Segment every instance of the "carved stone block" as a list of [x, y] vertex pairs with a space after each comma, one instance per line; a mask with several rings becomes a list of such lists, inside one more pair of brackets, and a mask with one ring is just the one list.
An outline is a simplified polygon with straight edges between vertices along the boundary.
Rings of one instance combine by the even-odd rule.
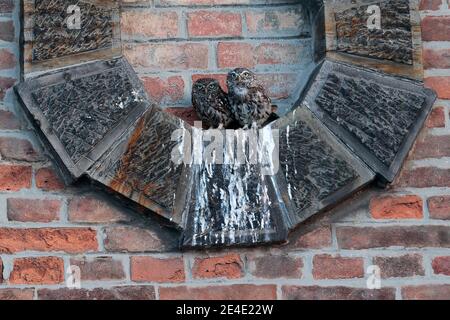
[[[328, 57], [339, 60], [382, 70], [386, 72], [403, 75], [411, 78], [422, 79], [423, 77], [421, 32], [418, 0], [325, 0], [326, 29]], [[375, 24], [379, 23], [379, 27]]]
[[23, 44], [24, 54], [24, 76], [28, 77], [32, 72], [49, 70], [87, 61], [117, 57], [121, 54], [119, 4], [117, 0], [84, 0], [80, 1], [54, 0], [24, 0]]
[[51, 150], [55, 150], [55, 155], [68, 181], [79, 178], [113, 143], [126, 129], [139, 118], [149, 105], [146, 94], [134, 72], [125, 59], [119, 59], [87, 64], [44, 75], [19, 84], [16, 88], [25, 110], [31, 120], [43, 134], [44, 142], [48, 144]]
[[324, 124], [346, 144], [377, 173], [385, 180], [391, 182], [398, 172], [429, 112], [436, 97], [432, 91], [424, 88], [420, 83], [341, 63], [329, 61], [325, 61], [308, 89], [304, 102], [321, 120]]

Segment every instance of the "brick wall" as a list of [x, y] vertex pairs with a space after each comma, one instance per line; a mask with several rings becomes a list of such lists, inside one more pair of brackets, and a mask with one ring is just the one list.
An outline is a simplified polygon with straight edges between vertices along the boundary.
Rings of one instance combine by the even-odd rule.
[[255, 71], [268, 89], [270, 95], [281, 111], [287, 110], [299, 97], [299, 93], [313, 67], [311, 15], [303, 3], [293, 0], [172, 0], [136, 1], [123, 1], [123, 10], [121, 19], [123, 48], [125, 55], [139, 74], [149, 94], [164, 107], [183, 107], [190, 106], [190, 91], [193, 81], [205, 76], [217, 78], [224, 86], [227, 72], [235, 67], [248, 67]]
[[[422, 1], [426, 74], [426, 83], [438, 91], [439, 99], [399, 179], [387, 191], [372, 189], [360, 194], [328, 213], [315, 217], [293, 233], [288, 246], [254, 249], [180, 253], [176, 248], [177, 234], [160, 226], [158, 222], [122, 208], [102, 194], [94, 192], [84, 185], [65, 188], [54, 174], [50, 161], [22, 116], [11, 89], [19, 75], [18, 52], [19, 27], [17, 1], [0, 0], [0, 295], [0, 299], [47, 299], [66, 298], [89, 299], [137, 298], [154, 299], [183, 298], [289, 298], [401, 299], [428, 298], [450, 298], [450, 99], [450, 31], [450, 13], [449, 4], [439, 0]], [[191, 15], [192, 32], [203, 39], [195, 21], [200, 11], [180, 5], [211, 2], [207, 0], [164, 0], [164, 4], [177, 6], [149, 11], [146, 2], [127, 6], [124, 15], [132, 15], [136, 7], [144, 7], [137, 14], [157, 15], [166, 27], [161, 28], [143, 23], [139, 30], [133, 31], [134, 37], [187, 37], [185, 23]], [[178, 85], [185, 86], [172, 102], [186, 104], [191, 78], [199, 70], [191, 67], [189, 59], [177, 56], [179, 46], [191, 46], [194, 42], [175, 39], [157, 45], [173, 47], [163, 49], [159, 54], [174, 57], [171, 61], [182, 62], [183, 70], [164, 71], [161, 76], [146, 74], [165, 97], [177, 91]], [[214, 12], [211, 19], [220, 19], [225, 13], [233, 26], [209, 30], [218, 34], [245, 32], [243, 14], [249, 7], [219, 7], [200, 9]], [[381, 267], [382, 290], [367, 290], [365, 270], [373, 263]], [[68, 290], [64, 284], [68, 276], [64, 271], [71, 265], [79, 266], [82, 278], [82, 290]], [[206, 47], [208, 65], [200, 73], [206, 73], [215, 68], [211, 54], [216, 54], [216, 42], [198, 41], [200, 48]], [[238, 0], [210, 0], [214, 3], [246, 3]], [[194, 49], [194, 54], [206, 54], [200, 49]], [[130, 39], [130, 45], [135, 46], [138, 39]], [[191, 63], [206, 63], [202, 58]], [[227, 38], [226, 43], [236, 42]], [[151, 41], [144, 46], [155, 45]]]

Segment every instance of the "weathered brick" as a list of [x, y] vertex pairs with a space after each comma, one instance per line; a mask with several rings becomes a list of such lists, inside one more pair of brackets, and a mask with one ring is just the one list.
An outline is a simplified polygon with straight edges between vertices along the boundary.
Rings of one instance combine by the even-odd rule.
[[450, 276], [450, 256], [442, 256], [438, 257], [435, 257], [432, 262], [432, 267], [433, 269], [435, 274], [439, 274], [443, 275]]
[[86, 257], [82, 258], [72, 258], [69, 264], [80, 267], [81, 277], [81, 281], [90, 281], [113, 280], [120, 280], [125, 278], [125, 273], [123, 265], [121, 261], [113, 259], [112, 257], [96, 257], [91, 259]]
[[436, 135], [438, 136], [430, 135], [426, 135], [419, 138], [416, 142], [412, 158], [417, 160], [422, 159], [435, 158], [450, 157], [450, 135]]
[[134, 67], [148, 69], [152, 71], [162, 71], [196, 69], [204, 69], [208, 68], [208, 47], [206, 44], [194, 43], [156, 43], [152, 44], [126, 44], [124, 47], [124, 55]]
[[318, 255], [314, 256], [313, 261], [313, 275], [315, 279], [341, 279], [360, 278], [364, 277], [364, 262], [362, 258], [352, 258], [337, 256], [333, 256], [325, 254], [323, 255]]
[[59, 191], [63, 189], [64, 189], [65, 185], [54, 170], [53, 168], [41, 168], [36, 171], [35, 178], [37, 187], [46, 191]]
[[422, 21], [422, 40], [427, 41], [450, 41], [450, 16], [426, 16]]
[[122, 286], [124, 287], [102, 288], [97, 288], [89, 290], [87, 289], [70, 289], [66, 288], [56, 289], [39, 289], [37, 295], [39, 300], [155, 300], [155, 290], [153, 286]]
[[445, 111], [443, 107], [435, 107], [430, 114], [427, 120], [426, 125], [427, 128], [444, 128], [445, 126]]
[[37, 285], [50, 284], [58, 284], [64, 282], [64, 262], [62, 258], [54, 257], [35, 257], [31, 258], [19, 258], [14, 260], [13, 269], [8, 280], [12, 284], [33, 284]]
[[439, 247], [446, 248], [450, 247], [450, 227], [442, 226], [436, 226], [424, 225], [422, 226], [397, 226], [375, 227], [338, 227], [336, 233], [338, 244], [341, 249], [361, 249], [378, 248], [398, 246], [403, 247], [425, 248], [428, 247]]
[[202, 287], [189, 287], [185, 286], [171, 287], [160, 287], [160, 299], [163, 300], [272, 300], [276, 299], [276, 285], [260, 285], [238, 284], [226, 286], [221, 285]]
[[0, 129], [3, 130], [16, 130], [21, 128], [21, 127], [20, 123], [16, 117], [12, 112], [5, 110], [0, 110]]
[[319, 249], [329, 247], [332, 245], [332, 241], [331, 226], [321, 226], [314, 229], [302, 235], [295, 239], [291, 235], [291, 243], [294, 248], [305, 249]]
[[12, 69], [13, 68], [16, 66], [16, 58], [14, 54], [10, 50], [6, 49], [0, 49], [0, 70]]
[[22, 189], [29, 188], [31, 187], [32, 168], [30, 166], [14, 165], [0, 165], [0, 191], [18, 191]]
[[419, 167], [414, 169], [405, 169], [401, 172], [400, 176], [396, 182], [394, 186], [401, 187], [414, 187], [418, 188], [439, 187], [450, 187], [450, 169], [446, 169], [434, 167]]
[[12, 221], [29, 222], [49, 222], [54, 221], [59, 219], [59, 214], [61, 206], [61, 201], [52, 199], [34, 199], [12, 198], [8, 198], [7, 201], [7, 214], [8, 220]]
[[441, 99], [450, 99], [450, 77], [445, 77], [439, 76], [437, 77], [430, 77], [425, 79], [425, 86], [432, 89], [436, 92], [438, 97]]
[[422, 10], [439, 10], [439, 9], [442, 4], [442, 0], [421, 0], [419, 5], [419, 9]]
[[105, 236], [104, 245], [106, 250], [112, 252], [158, 252], [172, 250], [177, 247], [177, 238], [167, 233], [163, 234], [159, 232], [158, 233], [144, 226], [143, 228], [123, 226], [116, 227], [109, 227], [105, 229]]
[[33, 300], [34, 296], [34, 289], [11, 289], [8, 288], [4, 289], [0, 289], [0, 301], [13, 300]]
[[395, 288], [385, 288], [374, 290], [359, 288], [353, 288], [340, 286], [334, 287], [304, 286], [282, 286], [282, 298], [286, 300], [395, 300]]
[[385, 278], [406, 277], [423, 276], [425, 273], [422, 263], [422, 256], [418, 254], [408, 254], [403, 256], [393, 257], [375, 257], [373, 260], [373, 264], [379, 266], [381, 270], [381, 277]]
[[442, 69], [446, 69], [450, 68], [450, 49], [424, 49], [423, 52], [423, 58], [424, 68], [429, 69], [435, 68]]
[[434, 196], [436, 197], [432, 197], [427, 200], [429, 213], [430, 213], [430, 218], [435, 219], [446, 220], [450, 220], [450, 196]]
[[0, 137], [0, 155], [3, 160], [9, 160], [26, 161], [30, 162], [37, 161], [42, 159], [36, 151], [32, 145], [29, 140], [15, 138], [9, 137]]
[[15, 36], [15, 34], [14, 36], [15, 30], [14, 25], [12, 20], [9, 20], [5, 21], [0, 21], [0, 40], [6, 41], [10, 42], [14, 40]]
[[68, 206], [68, 216], [70, 221], [88, 223], [108, 223], [129, 221], [130, 219], [128, 215], [122, 210], [102, 199], [92, 196], [84, 196], [71, 199]]
[[225, 278], [232, 279], [241, 278], [243, 275], [243, 263], [240, 256], [237, 254], [229, 254], [225, 256], [210, 257], [206, 258], [195, 258], [194, 263], [192, 269], [192, 274], [194, 278]]
[[199, 10], [187, 14], [187, 26], [189, 37], [236, 37], [242, 35], [242, 26], [241, 15], [237, 13], [222, 11], [211, 11]]
[[177, 12], [152, 12], [141, 10], [133, 10], [131, 11], [123, 11], [121, 17], [121, 31], [124, 36], [134, 38], [174, 38], [179, 36], [178, 23], [179, 18]]
[[405, 196], [387, 196], [375, 197], [371, 199], [370, 204], [370, 211], [373, 218], [378, 219], [419, 219], [423, 217], [423, 202], [421, 198], [417, 196], [413, 195], [409, 195]]
[[444, 284], [442, 285], [431, 285], [409, 286], [405, 287], [401, 289], [402, 298], [406, 300], [450, 300], [450, 284]]
[[26, 229], [10, 228], [0, 228], [0, 253], [12, 253], [26, 251], [62, 251], [70, 253], [80, 253], [97, 250], [98, 246], [95, 230], [86, 228], [30, 228]]
[[287, 9], [275, 9], [267, 10], [249, 11], [246, 13], [246, 17], [248, 32], [251, 35], [262, 36], [281, 35], [287, 35], [296, 36], [309, 34], [309, 29], [305, 20], [306, 19], [304, 10], [300, 8], [292, 8]]
[[150, 257], [145, 257], [133, 256], [131, 259], [131, 280], [137, 282], [183, 282], [185, 279], [184, 263], [183, 258], [168, 258], [162, 259]]
[[256, 60], [255, 56], [253, 52], [253, 47], [250, 43], [238, 42], [219, 42], [217, 49], [217, 56], [218, 64], [219, 68], [235, 68], [240, 67], [253, 68], [256, 64]]
[[146, 77], [141, 78], [142, 81], [147, 92], [152, 99], [159, 103], [165, 104], [176, 103], [182, 101], [184, 97], [184, 93], [185, 85], [183, 78], [180, 76], [172, 76], [167, 78], [153, 77]]
[[250, 273], [255, 277], [267, 279], [286, 278], [291, 278], [298, 279], [302, 277], [303, 260], [299, 257], [290, 256], [286, 255], [265, 255], [256, 257], [252, 256], [248, 256], [247, 261], [248, 261], [249, 269]]

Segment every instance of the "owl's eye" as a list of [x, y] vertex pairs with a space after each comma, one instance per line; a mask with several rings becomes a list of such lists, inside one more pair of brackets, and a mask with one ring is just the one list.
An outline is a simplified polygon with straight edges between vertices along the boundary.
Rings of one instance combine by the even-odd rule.
[[212, 90], [216, 87], [215, 86], [213, 83], [208, 86], [208, 90]]
[[251, 74], [247, 71], [243, 71], [242, 75], [245, 77], [249, 77], [250, 75]]

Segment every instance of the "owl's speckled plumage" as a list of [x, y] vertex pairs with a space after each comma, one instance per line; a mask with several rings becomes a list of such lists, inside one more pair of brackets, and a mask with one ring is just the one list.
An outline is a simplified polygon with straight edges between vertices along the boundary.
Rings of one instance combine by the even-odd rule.
[[239, 68], [228, 73], [227, 82], [229, 92], [228, 95], [231, 111], [234, 117], [241, 127], [246, 128], [250, 128], [255, 123], [260, 128], [269, 118], [272, 112], [272, 106], [271, 101], [264, 88], [256, 79], [255, 74], [249, 70], [244, 68]]
[[214, 79], [204, 78], [196, 81], [193, 86], [192, 93], [192, 103], [195, 110], [205, 126], [209, 128], [216, 128], [223, 127], [227, 128], [234, 120], [233, 116], [231, 112], [227, 96], [220, 86], [218, 81]]

